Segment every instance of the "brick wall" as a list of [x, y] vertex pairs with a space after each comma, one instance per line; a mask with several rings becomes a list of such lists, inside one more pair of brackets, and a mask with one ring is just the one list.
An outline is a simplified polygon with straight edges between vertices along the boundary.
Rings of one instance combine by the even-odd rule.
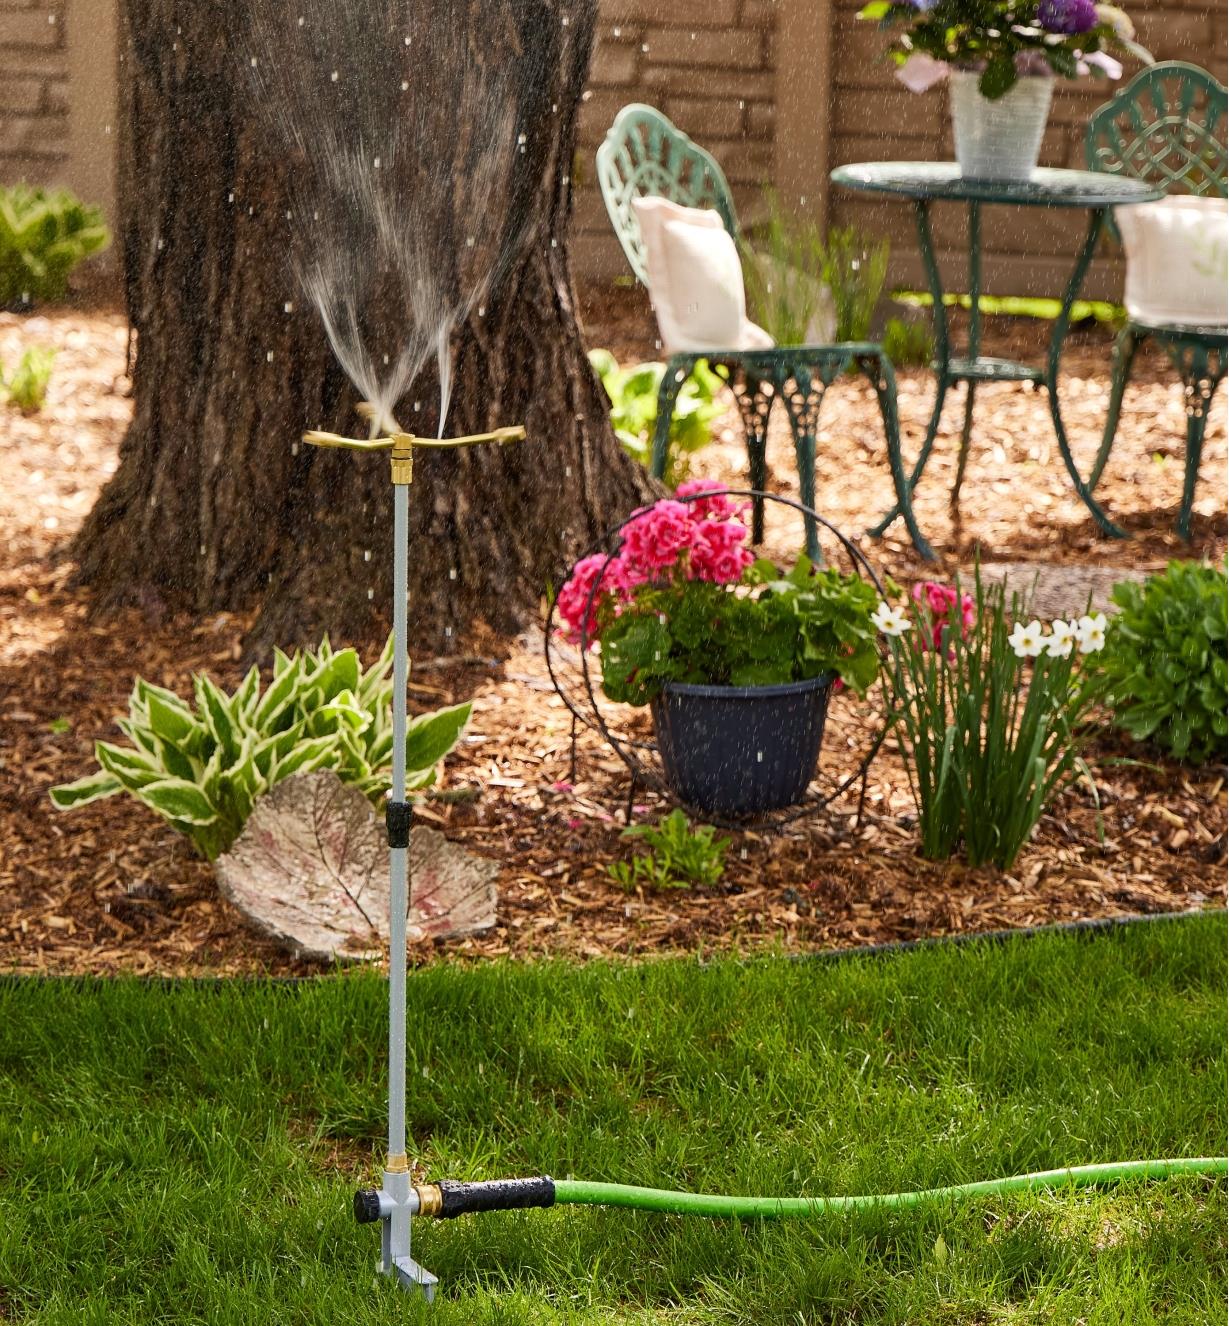
[[[834, 0], [831, 109], [833, 118], [830, 165], [880, 159], [953, 160], [954, 154], [945, 87], [915, 96], [896, 82], [893, 67], [882, 60], [886, 37], [874, 24], [857, 21], [861, 0]], [[984, 288], [1014, 294], [1060, 294], [1085, 229], [1086, 213], [1079, 211], [998, 208], [983, 213]], [[1159, 60], [1180, 59], [1203, 66], [1224, 80], [1226, 61], [1226, 9], [1207, 0], [1166, 0], [1150, 7], [1138, 2], [1124, 4], [1139, 28], [1139, 39]], [[856, 225], [890, 236], [893, 246], [892, 280], [923, 287], [911, 205], [833, 189], [830, 201], [831, 222]], [[1084, 167], [1083, 132], [1090, 114], [1121, 85], [1089, 78], [1058, 81], [1040, 160], [1042, 166]], [[944, 204], [932, 212], [932, 225], [949, 288], [967, 289], [964, 209]], [[1118, 298], [1122, 289], [1117, 250], [1107, 243], [1084, 287], [1089, 294]], [[1140, 67], [1129, 60], [1123, 82]]]
[[630, 101], [643, 101], [657, 107], [716, 156], [729, 179], [740, 215], [747, 215], [758, 202], [761, 186], [773, 177], [777, 0], [601, 0], [599, 34], [589, 87], [581, 111], [574, 254], [578, 272], [612, 277], [628, 270], [613, 234], [596, 182], [593, 156], [619, 109]]
[[0, 0], [0, 184], [25, 179], [38, 185], [59, 180], [68, 156], [68, 63], [65, 30], [65, 0]]

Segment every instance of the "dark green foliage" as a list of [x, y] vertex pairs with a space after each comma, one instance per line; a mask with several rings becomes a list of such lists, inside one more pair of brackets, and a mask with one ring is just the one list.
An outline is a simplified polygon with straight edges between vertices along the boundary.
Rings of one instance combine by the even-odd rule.
[[879, 596], [871, 583], [833, 569], [817, 570], [804, 555], [784, 578], [772, 562], [758, 561], [748, 574], [757, 591], [747, 595], [704, 581], [683, 581], [639, 590], [634, 603], [601, 627], [603, 688], [610, 700], [637, 705], [648, 703], [668, 681], [739, 686], [770, 685], [809, 679], [834, 671], [861, 695], [876, 681], [879, 665], [876, 630], [871, 621]]
[[100, 209], [85, 205], [66, 190], [46, 191], [21, 184], [0, 189], [0, 307], [21, 307], [40, 302], [64, 299], [69, 275], [79, 262], [106, 247], [111, 240]]
[[706, 825], [690, 825], [684, 811], [676, 808], [655, 826], [646, 824], [633, 825], [624, 830], [622, 837], [641, 841], [648, 849], [648, 853], [636, 855], [630, 862], [618, 861], [608, 866], [609, 874], [625, 888], [630, 890], [640, 885], [663, 888], [688, 886], [693, 883], [708, 886], [716, 884], [722, 876], [729, 839], [716, 839], [714, 827]]
[[1137, 741], [1150, 741], [1179, 759], [1199, 763], [1214, 757], [1224, 758], [1229, 722], [1225, 711], [1229, 668], [1227, 661], [1227, 580], [1223, 570], [1191, 562], [1173, 561], [1164, 573], [1149, 577], [1143, 584], [1128, 580], [1115, 586], [1112, 597], [1120, 611], [1112, 618], [1097, 666], [1106, 684], [1106, 702], [1113, 711], [1115, 721]]
[[896, 367], [928, 367], [934, 355], [934, 338], [929, 326], [920, 320], [894, 318], [888, 320], [884, 328], [882, 339], [883, 350]]
[[[99, 772], [50, 790], [56, 808], [70, 810], [124, 790], [182, 831], [210, 861], [228, 848], [241, 831], [257, 799], [291, 775], [328, 767], [377, 803], [388, 791], [393, 744], [392, 719], [391, 640], [377, 663], [364, 672], [355, 649], [332, 650], [326, 637], [318, 650], [287, 655], [276, 650], [273, 679], [262, 692], [258, 668], [253, 667], [235, 692], [227, 696], [205, 673], [194, 676], [194, 707], [170, 691], [138, 678], [129, 701], [129, 716], [117, 724], [134, 745], [124, 747], [101, 741], [94, 745]], [[407, 732], [407, 789], [416, 790], [432, 784], [439, 762], [454, 747], [471, 713], [469, 703], [414, 717]]]

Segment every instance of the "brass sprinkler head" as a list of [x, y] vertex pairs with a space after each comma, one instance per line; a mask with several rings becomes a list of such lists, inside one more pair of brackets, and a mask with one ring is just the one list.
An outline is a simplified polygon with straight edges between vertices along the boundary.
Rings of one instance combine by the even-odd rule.
[[351, 438], [318, 430], [305, 431], [302, 440], [307, 444], [323, 448], [346, 449], [367, 452], [387, 450], [391, 452], [392, 482], [396, 485], [410, 485], [413, 478], [413, 448], [448, 449], [486, 443], [502, 444], [522, 440], [526, 437], [524, 426], [504, 426], [487, 433], [450, 438], [428, 438], [402, 432], [367, 440]]

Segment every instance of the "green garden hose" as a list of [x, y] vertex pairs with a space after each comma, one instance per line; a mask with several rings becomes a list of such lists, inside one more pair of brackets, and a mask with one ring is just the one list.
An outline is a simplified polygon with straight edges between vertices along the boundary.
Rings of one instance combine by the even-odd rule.
[[[1229, 1171], [1229, 1156], [1113, 1162], [1060, 1168], [1001, 1178], [909, 1192], [808, 1198], [750, 1197], [691, 1193], [609, 1183], [541, 1177], [473, 1182], [443, 1181], [416, 1187], [419, 1215], [446, 1218], [483, 1211], [546, 1207], [556, 1204], [604, 1206], [681, 1215], [700, 1215], [712, 1218], [764, 1219], [803, 1218], [852, 1210], [913, 1207], [936, 1199], [977, 1197], [1067, 1187], [1091, 1187], [1133, 1180], [1158, 1180], [1186, 1174], [1225, 1176]], [[356, 1197], [356, 1213], [362, 1221], [379, 1219], [378, 1194], [371, 1192]]]
[[710, 1194], [699, 1194], [595, 1182], [559, 1180], [554, 1183], [557, 1204], [604, 1205], [682, 1215], [693, 1214], [719, 1218], [767, 1219], [800, 1218], [847, 1210], [910, 1207], [935, 1199], [983, 1196], [1058, 1187], [1084, 1187], [1136, 1179], [1162, 1179], [1181, 1174], [1225, 1175], [1229, 1167], [1228, 1157], [1203, 1157], [1168, 1160], [1134, 1161], [1078, 1166], [909, 1192], [866, 1195], [802, 1198], [745, 1197]]

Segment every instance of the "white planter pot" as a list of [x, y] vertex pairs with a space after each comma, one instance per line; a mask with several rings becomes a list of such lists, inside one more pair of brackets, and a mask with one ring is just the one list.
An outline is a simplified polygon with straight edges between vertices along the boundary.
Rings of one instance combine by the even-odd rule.
[[987, 100], [978, 89], [979, 73], [970, 71], [951, 70], [948, 78], [956, 155], [964, 178], [1002, 181], [1027, 181], [1035, 168], [1050, 109], [1054, 79], [1047, 76], [1023, 76], [998, 100]]

